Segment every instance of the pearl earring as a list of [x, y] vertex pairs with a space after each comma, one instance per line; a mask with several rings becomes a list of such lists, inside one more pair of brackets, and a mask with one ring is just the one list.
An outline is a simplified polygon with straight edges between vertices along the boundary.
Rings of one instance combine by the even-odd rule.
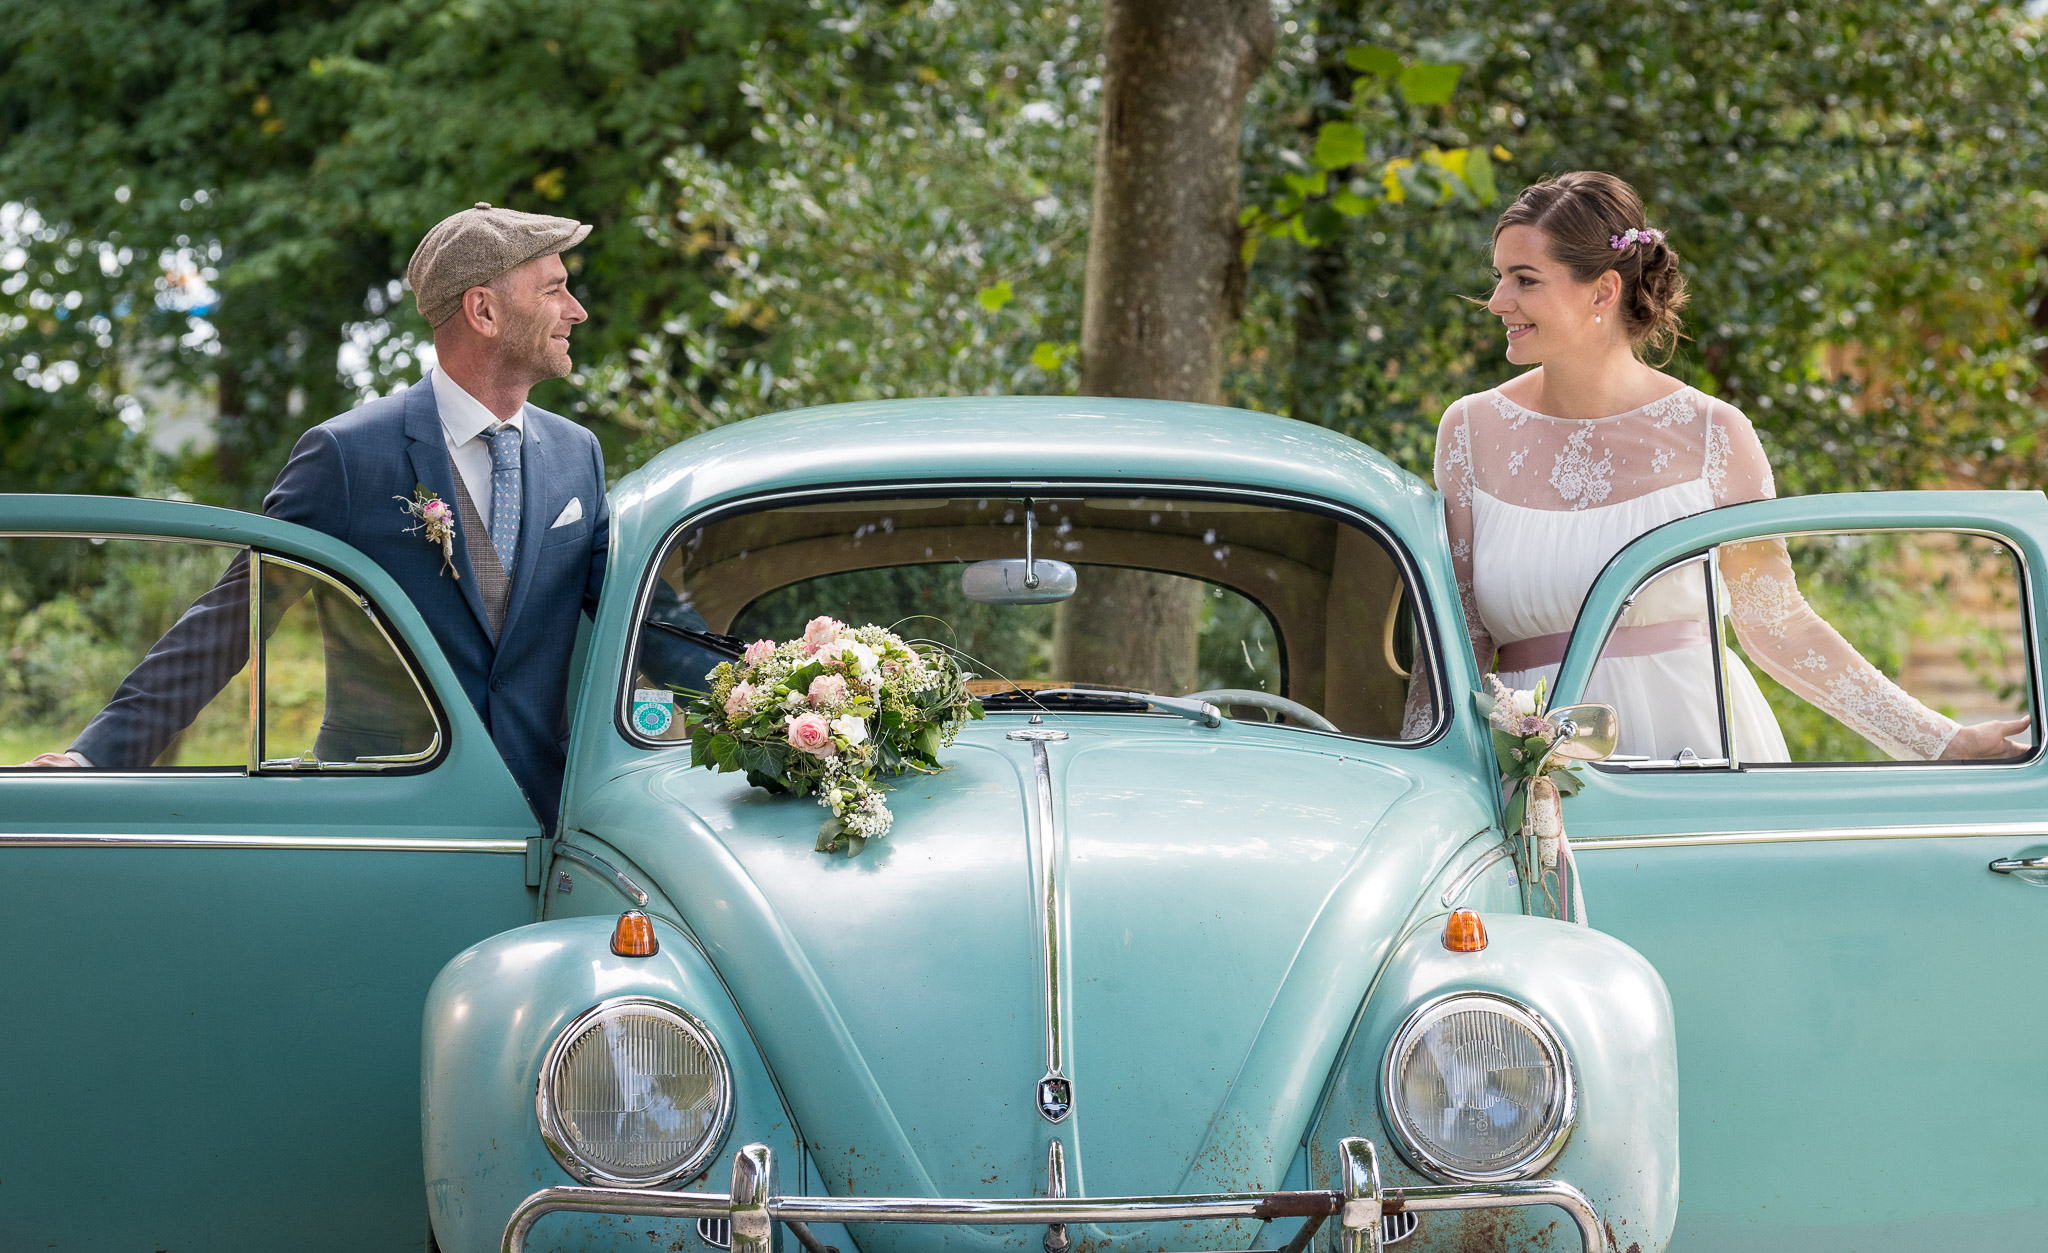
[[1596, 324], [1600, 324], [1603, 320], [1600, 315], [1596, 315], [1595, 322], [1596, 320]]

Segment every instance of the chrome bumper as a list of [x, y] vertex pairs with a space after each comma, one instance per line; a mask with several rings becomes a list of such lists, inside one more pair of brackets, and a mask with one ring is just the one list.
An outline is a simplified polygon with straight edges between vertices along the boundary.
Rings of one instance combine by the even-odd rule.
[[1552, 1206], [1565, 1210], [1576, 1224], [1585, 1253], [1611, 1253], [1600, 1220], [1584, 1193], [1563, 1182], [1535, 1181], [1488, 1186], [1382, 1188], [1373, 1142], [1357, 1137], [1342, 1140], [1342, 1190], [1096, 1198], [910, 1198], [782, 1196], [776, 1188], [776, 1165], [769, 1147], [749, 1144], [735, 1154], [732, 1191], [726, 1194], [592, 1187], [551, 1187], [532, 1194], [513, 1211], [503, 1236], [501, 1253], [523, 1253], [529, 1232], [541, 1217], [554, 1212], [601, 1213], [652, 1217], [729, 1219], [733, 1253], [779, 1253], [781, 1227], [788, 1227], [808, 1253], [827, 1253], [807, 1224], [913, 1223], [987, 1226], [1142, 1223], [1160, 1221], [1308, 1218], [1284, 1253], [1301, 1253], [1326, 1217], [1340, 1219], [1340, 1253], [1382, 1253], [1382, 1219], [1395, 1213]]

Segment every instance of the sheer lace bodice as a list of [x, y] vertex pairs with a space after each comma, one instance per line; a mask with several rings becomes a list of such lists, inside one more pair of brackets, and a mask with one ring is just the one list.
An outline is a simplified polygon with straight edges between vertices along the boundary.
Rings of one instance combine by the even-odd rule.
[[[1439, 433], [1435, 475], [1445, 500], [1456, 579], [1480, 669], [1493, 669], [1497, 647], [1503, 679], [1520, 688], [1550, 674], [1593, 580], [1618, 549], [1656, 526], [1712, 507], [1774, 496], [1770, 466], [1746, 417], [1688, 386], [1636, 410], [1594, 421], [1551, 418], [1518, 404], [1496, 389], [1460, 399], [1445, 413]], [[1878, 672], [1800, 597], [1782, 541], [1723, 546], [1720, 555], [1730, 616], [1745, 653], [1772, 678], [1900, 759], [1939, 756], [1958, 725], [1919, 703]], [[1622, 707], [1625, 736], [1634, 712], [1636, 751], [1666, 757], [1675, 737], [1694, 735], [1712, 709], [1711, 679], [1702, 684], [1673, 653], [1602, 660], [1602, 670], [1632, 673], [1612, 695]], [[1703, 601], [1645, 594], [1622, 622], [1626, 628], [1705, 618]], [[1760, 761], [1757, 739], [1783, 744], [1751, 680], [1742, 699], [1752, 724], [1749, 758]], [[1692, 729], [1674, 704], [1693, 697]]]

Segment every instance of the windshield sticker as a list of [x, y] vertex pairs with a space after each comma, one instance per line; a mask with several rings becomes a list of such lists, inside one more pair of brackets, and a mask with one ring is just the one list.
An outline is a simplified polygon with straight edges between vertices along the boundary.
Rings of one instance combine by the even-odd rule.
[[671, 729], [674, 721], [674, 696], [670, 691], [662, 690], [635, 689], [633, 693], [631, 720], [635, 729], [649, 736], [663, 735]]

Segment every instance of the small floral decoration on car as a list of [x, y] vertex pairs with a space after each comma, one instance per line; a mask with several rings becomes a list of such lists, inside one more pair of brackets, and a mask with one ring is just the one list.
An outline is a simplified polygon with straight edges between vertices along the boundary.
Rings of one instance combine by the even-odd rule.
[[1509, 689], [1494, 675], [1486, 676], [1492, 692], [1475, 694], [1478, 705], [1488, 718], [1496, 757], [1506, 783], [1512, 790], [1504, 820], [1511, 829], [1521, 829], [1531, 784], [1538, 779], [1547, 779], [1561, 796], [1571, 796], [1582, 786], [1572, 767], [1551, 754], [1563, 730], [1557, 721], [1546, 715], [1546, 685], [1541, 679], [1534, 690]]
[[831, 815], [820, 827], [816, 851], [858, 855], [867, 840], [886, 835], [894, 818], [883, 798], [884, 779], [906, 773], [933, 773], [945, 768], [938, 758], [965, 722], [984, 716], [954, 658], [934, 647], [916, 647], [878, 625], [851, 626], [822, 615], [807, 624], [803, 637], [781, 643], [757, 639], [737, 661], [721, 663], [707, 675], [711, 689], [690, 701], [692, 765], [723, 772], [744, 771], [750, 783], [774, 793], [814, 794]]

